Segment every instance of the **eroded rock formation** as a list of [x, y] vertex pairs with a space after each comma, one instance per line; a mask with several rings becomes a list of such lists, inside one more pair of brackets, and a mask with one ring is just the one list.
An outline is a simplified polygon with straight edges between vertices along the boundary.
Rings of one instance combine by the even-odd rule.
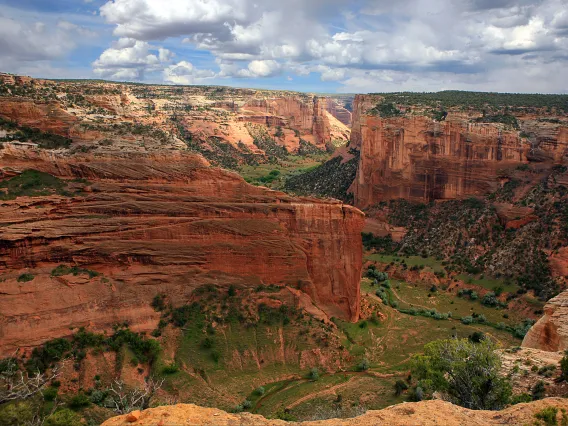
[[369, 112], [380, 100], [380, 96], [360, 95], [355, 98], [353, 124], [350, 147], [360, 150], [360, 162], [357, 176], [351, 188], [357, 207], [366, 207], [382, 201], [401, 198], [414, 201], [429, 201], [439, 199], [452, 199], [467, 196], [487, 194], [496, 190], [505, 176], [503, 171], [531, 161], [552, 161], [558, 163], [564, 161], [568, 148], [568, 128], [560, 124], [538, 122], [532, 118], [521, 121], [521, 127], [529, 137], [521, 138], [521, 132], [497, 123], [477, 123], [462, 114], [451, 114], [443, 121], [439, 122], [423, 114], [407, 114], [386, 118]]
[[544, 308], [544, 315], [529, 331], [525, 337], [522, 344], [523, 347], [532, 348], [553, 352], [568, 350], [568, 291], [565, 291], [548, 301]]
[[[0, 164], [7, 177], [26, 169], [40, 170], [61, 178], [79, 195], [69, 194], [18, 198], [3, 202], [0, 208], [0, 272], [3, 280], [0, 293], [0, 345], [3, 356], [20, 347], [33, 347], [53, 338], [71, 335], [73, 327], [88, 326], [94, 330], [109, 330], [115, 323], [129, 322], [133, 330], [152, 331], [160, 317], [149, 305], [153, 297], [162, 291], [180, 306], [188, 301], [193, 290], [205, 284], [248, 286], [275, 284], [299, 289], [330, 317], [357, 320], [359, 313], [359, 280], [362, 261], [361, 232], [364, 220], [361, 212], [340, 202], [293, 198], [282, 193], [248, 185], [234, 173], [211, 168], [202, 157], [179, 152], [148, 155], [116, 152], [108, 155], [67, 158], [53, 153], [4, 149]], [[100, 273], [95, 278], [84, 275], [55, 276], [52, 272], [60, 264], [79, 267]], [[26, 272], [32, 279], [23, 281], [18, 278]]]
[[[549, 398], [529, 403], [518, 404], [501, 411], [493, 411], [469, 410], [444, 401], [436, 400], [400, 404], [377, 411], [370, 411], [359, 417], [348, 419], [334, 419], [304, 422], [300, 424], [307, 426], [334, 426], [338, 425], [347, 426], [367, 426], [384, 425], [405, 426], [409, 425], [418, 426], [442, 425], [451, 426], [473, 425], [478, 426], [507, 424], [512, 425], [535, 424], [536, 414], [549, 407], [557, 407], [558, 419], [562, 417], [562, 410], [568, 409], [568, 400], [561, 398]], [[109, 426], [136, 425], [147, 426], [160, 424], [167, 425], [173, 425], [198, 424], [204, 426], [227, 426], [231, 425], [248, 426], [283, 426], [300, 423], [288, 422], [281, 420], [270, 420], [258, 415], [248, 413], [232, 414], [213, 408], [204, 408], [189, 404], [179, 404], [174, 406], [165, 406], [149, 409], [142, 412], [138, 411], [109, 419], [102, 426]]]

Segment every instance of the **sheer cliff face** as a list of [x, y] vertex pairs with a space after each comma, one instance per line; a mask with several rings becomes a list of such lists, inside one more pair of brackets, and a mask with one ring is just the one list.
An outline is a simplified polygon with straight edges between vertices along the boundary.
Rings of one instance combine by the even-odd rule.
[[[320, 146], [324, 146], [332, 141], [332, 131], [328, 114], [326, 108], [328, 100], [324, 98], [311, 97], [303, 98], [296, 96], [288, 96], [269, 99], [253, 99], [247, 102], [242, 108], [242, 120], [270, 126], [276, 126], [287, 127], [295, 129], [302, 135], [313, 135], [315, 144]], [[346, 127], [344, 130], [348, 131]]]
[[[68, 181], [79, 178], [88, 180], [81, 196], [20, 197], [0, 205], [0, 270], [3, 280], [0, 295], [0, 344], [2, 355], [7, 355], [17, 347], [33, 347], [53, 338], [70, 335], [75, 327], [88, 326], [94, 330], [108, 330], [115, 324], [128, 321], [133, 330], [152, 331], [160, 317], [149, 305], [155, 295], [165, 292], [178, 306], [188, 302], [192, 291], [204, 284], [248, 286], [263, 284], [287, 285], [302, 290], [328, 315], [354, 321], [359, 316], [359, 283], [362, 260], [361, 236], [364, 215], [355, 208], [336, 202], [292, 198], [284, 194], [248, 185], [237, 175], [218, 169], [213, 169], [200, 157], [179, 153], [147, 156], [117, 153], [109, 157], [64, 159], [50, 154], [20, 154], [5, 150], [0, 165], [11, 170], [34, 169], [50, 173]], [[101, 273], [93, 279], [84, 274], [53, 276], [52, 271], [60, 264], [73, 265]], [[17, 281], [23, 273], [33, 274], [33, 280], [26, 282]]]
[[548, 301], [544, 309], [544, 315], [529, 331], [525, 337], [522, 344], [523, 347], [533, 348], [551, 352], [563, 351], [568, 349], [568, 292], [565, 291]]
[[438, 199], [452, 199], [467, 196], [487, 194], [497, 189], [500, 183], [500, 171], [516, 166], [527, 161], [530, 156], [560, 162], [565, 154], [568, 143], [566, 128], [556, 125], [537, 125], [535, 120], [529, 120], [523, 124], [534, 133], [534, 144], [520, 137], [520, 132], [505, 129], [501, 124], [473, 123], [464, 118], [454, 118], [450, 115], [446, 121], [437, 122], [423, 115], [407, 115], [399, 117], [385, 118], [368, 114], [367, 111], [379, 103], [380, 97], [369, 95], [360, 95], [355, 98], [351, 146], [360, 150], [360, 162], [357, 176], [351, 188], [357, 207], [365, 207], [383, 201], [400, 198], [416, 201], [428, 201]]

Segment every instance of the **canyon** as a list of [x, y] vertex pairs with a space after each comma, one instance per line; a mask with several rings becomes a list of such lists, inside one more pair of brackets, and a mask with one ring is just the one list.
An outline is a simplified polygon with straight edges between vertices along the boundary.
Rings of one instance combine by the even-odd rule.
[[[365, 220], [361, 211], [340, 202], [293, 198], [285, 194], [249, 185], [234, 173], [212, 168], [201, 156], [181, 152], [142, 154], [116, 152], [108, 155], [67, 157], [60, 154], [8, 148], [0, 152], [0, 168], [5, 176], [17, 176], [26, 170], [36, 170], [58, 178], [70, 193], [8, 199], [0, 205], [0, 271], [2, 275], [0, 338], [2, 355], [7, 356], [17, 349], [37, 346], [53, 338], [69, 336], [74, 328], [85, 327], [95, 331], [111, 330], [114, 324], [128, 322], [133, 330], [149, 332], [156, 328], [160, 316], [149, 304], [156, 295], [163, 292], [169, 295], [177, 306], [185, 304], [194, 290], [203, 285], [255, 287], [259, 285], [274, 285], [301, 290], [324, 316], [356, 321], [359, 314], [359, 281], [362, 255], [360, 234]], [[53, 272], [61, 264], [93, 271], [97, 276], [77, 275], [55, 276]], [[24, 274], [32, 275], [28, 283], [18, 278]]]
[[[22, 368], [48, 370], [63, 359], [59, 394], [83, 396], [93, 403], [81, 412], [97, 425], [114, 414], [104, 398], [118, 379], [133, 390], [144, 386], [148, 377], [163, 380], [163, 388], [153, 396], [152, 403], [168, 405], [107, 420], [105, 424], [175, 424], [181, 421], [218, 424], [285, 424], [244, 412], [248, 410], [275, 419], [312, 420], [315, 414], [347, 418], [371, 410], [356, 419], [330, 420], [321, 424], [437, 424], [442, 416], [448, 424], [534, 423], [535, 416], [548, 407], [566, 409], [562, 400], [550, 399], [512, 406], [500, 412], [473, 412], [439, 400], [394, 405], [421, 398], [421, 383], [409, 378], [412, 357], [436, 339], [492, 340], [505, 363], [502, 373], [511, 378], [516, 403], [525, 400], [546, 369], [544, 396], [560, 396], [567, 388], [558, 382], [558, 363], [566, 346], [566, 292], [543, 302], [567, 286], [567, 186], [568, 119], [559, 107], [519, 106], [517, 99], [504, 109], [491, 102], [470, 106], [467, 93], [459, 94], [457, 103], [424, 102], [430, 94], [321, 95], [224, 87], [140, 85], [94, 81], [52, 81], [0, 74], [0, 356], [17, 356]], [[177, 403], [186, 402], [236, 411], [228, 412]]]

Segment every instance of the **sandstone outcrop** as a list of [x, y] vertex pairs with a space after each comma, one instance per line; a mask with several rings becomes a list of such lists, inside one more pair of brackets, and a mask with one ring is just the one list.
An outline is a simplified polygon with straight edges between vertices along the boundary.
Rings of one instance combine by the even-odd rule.
[[39, 102], [18, 98], [0, 98], [0, 117], [16, 122], [20, 125], [34, 128], [38, 128], [45, 132], [49, 132], [68, 137], [70, 136], [72, 126], [78, 121], [76, 117], [64, 110], [59, 102]]
[[[3, 356], [20, 347], [33, 347], [53, 338], [71, 335], [74, 327], [88, 326], [94, 330], [109, 330], [115, 323], [129, 322], [133, 330], [152, 331], [160, 317], [149, 305], [153, 297], [164, 292], [179, 306], [187, 302], [193, 290], [205, 284], [255, 287], [260, 284], [274, 284], [301, 289], [329, 317], [357, 320], [359, 313], [359, 280], [362, 261], [361, 232], [364, 225], [364, 215], [353, 207], [334, 201], [290, 197], [282, 193], [248, 185], [236, 174], [211, 167], [202, 157], [179, 152], [148, 154], [119, 153], [68, 158], [44, 151], [4, 149], [0, 162], [0, 168], [8, 170], [3, 176], [11, 176], [21, 170], [34, 169], [60, 177], [77, 194], [24, 197], [1, 202], [0, 210], [0, 271], [3, 280], [0, 286], [0, 345]], [[62, 264], [95, 271], [99, 276], [76, 275], [54, 276], [52, 270]], [[17, 279], [25, 272], [33, 278], [25, 282]]]
[[562, 417], [562, 410], [568, 409], [568, 401], [563, 398], [550, 398], [529, 403], [515, 405], [502, 411], [473, 411], [438, 400], [399, 404], [379, 411], [370, 411], [359, 417], [348, 419], [333, 419], [298, 423], [279, 420], [270, 420], [260, 416], [247, 413], [237, 414], [230, 414], [214, 408], [204, 408], [189, 404], [180, 404], [172, 406], [165, 406], [149, 409], [132, 416], [128, 414], [109, 419], [101, 426], [116, 426], [137, 425], [141, 426], [160, 425], [167, 426], [184, 425], [221, 426], [283, 426], [295, 424], [300, 424], [306, 426], [334, 426], [338, 425], [349, 426], [373, 426], [378, 425], [409, 426], [426, 426], [435, 425], [454, 426], [473, 425], [477, 426], [500, 425], [514, 425], [535, 424], [536, 414], [549, 407], [554, 407], [558, 409], [558, 420]]
[[361, 151], [357, 176], [351, 187], [357, 207], [363, 207], [398, 198], [421, 202], [442, 199], [450, 199], [487, 194], [498, 189], [507, 170], [526, 163], [530, 160], [561, 162], [565, 160], [568, 147], [568, 127], [562, 124], [540, 123], [533, 119], [521, 120], [521, 127], [530, 136], [526, 138], [521, 137], [521, 132], [497, 123], [474, 122], [462, 114], [451, 114], [443, 121], [439, 122], [423, 114], [406, 114], [385, 119], [369, 112], [382, 98], [372, 95], [359, 95], [355, 98], [352, 134], [350, 146]]
[[529, 331], [525, 337], [522, 344], [523, 347], [538, 349], [551, 352], [563, 351], [568, 349], [568, 291], [565, 291], [548, 301], [544, 308], [544, 315]]

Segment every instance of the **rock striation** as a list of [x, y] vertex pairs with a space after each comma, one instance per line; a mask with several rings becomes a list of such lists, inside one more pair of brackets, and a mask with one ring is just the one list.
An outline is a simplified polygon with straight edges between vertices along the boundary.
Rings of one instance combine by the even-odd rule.
[[551, 161], [557, 163], [563, 162], [568, 151], [568, 128], [560, 124], [538, 123], [532, 117], [521, 121], [521, 128], [526, 130], [529, 138], [521, 137], [522, 132], [508, 128], [502, 124], [474, 122], [462, 114], [451, 114], [443, 121], [437, 121], [424, 114], [407, 114], [386, 118], [369, 112], [382, 98], [374, 95], [357, 95], [354, 102], [354, 113], [350, 147], [360, 151], [360, 160], [357, 176], [351, 187], [357, 207], [363, 208], [384, 201], [401, 198], [419, 202], [459, 198], [490, 193], [498, 189], [504, 176], [503, 171], [531, 161]]
[[237, 425], [242, 426], [281, 426], [299, 424], [306, 426], [334, 426], [338, 425], [351, 426], [391, 425], [396, 426], [430, 426], [439, 425], [452, 426], [471, 425], [478, 426], [535, 424], [536, 414], [549, 407], [554, 407], [558, 409], [558, 421], [562, 415], [562, 410], [568, 409], [568, 400], [561, 398], [549, 398], [529, 403], [518, 404], [501, 411], [473, 411], [439, 400], [424, 401], [415, 403], [404, 403], [376, 411], [370, 411], [357, 418], [310, 421], [299, 423], [280, 420], [270, 420], [258, 415], [248, 413], [232, 414], [213, 408], [204, 408], [189, 404], [182, 404], [152, 408], [141, 412], [137, 411], [132, 413], [112, 418], [104, 422], [102, 426], [116, 426], [137, 425], [141, 426], [160, 425], [186, 425], [221, 426]]
[[[166, 293], [179, 305], [186, 303], [195, 289], [203, 285], [256, 287], [260, 284], [276, 284], [301, 290], [328, 316], [354, 321], [359, 317], [359, 283], [362, 260], [361, 233], [365, 216], [358, 210], [341, 202], [289, 197], [285, 194], [249, 185], [236, 174], [212, 167], [200, 156], [181, 152], [142, 154], [116, 152], [108, 155], [67, 157], [48, 151], [23, 151], [7, 148], [1, 152], [0, 167], [3, 176], [12, 176], [28, 168], [46, 172], [67, 182], [75, 194], [23, 197], [1, 202], [0, 208], [0, 272], [3, 280], [0, 286], [0, 353], [7, 355], [18, 347], [34, 347], [52, 338], [72, 335], [71, 329], [84, 326], [101, 331], [108, 330], [115, 324], [127, 321], [134, 331], [152, 331], [160, 318], [149, 304], [158, 293]], [[53, 269], [63, 264], [97, 272], [98, 276], [76, 275], [54, 276]], [[18, 276], [31, 273], [32, 279], [22, 282]]]
[[551, 352], [563, 351], [568, 349], [568, 291], [565, 291], [548, 301], [544, 308], [544, 315], [528, 332], [523, 341], [522, 346], [528, 348], [533, 348]]

